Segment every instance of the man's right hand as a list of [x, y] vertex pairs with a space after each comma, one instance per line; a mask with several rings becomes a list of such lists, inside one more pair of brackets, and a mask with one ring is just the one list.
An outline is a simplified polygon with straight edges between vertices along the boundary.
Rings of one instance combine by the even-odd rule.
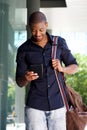
[[26, 80], [29, 82], [31, 82], [31, 81], [36, 79], [40, 77], [39, 76], [38, 74], [33, 72], [34, 71], [27, 71], [25, 75]]

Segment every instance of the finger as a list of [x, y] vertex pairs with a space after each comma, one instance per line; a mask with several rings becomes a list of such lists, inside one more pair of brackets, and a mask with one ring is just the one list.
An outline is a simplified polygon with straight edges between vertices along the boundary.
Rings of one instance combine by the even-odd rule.
[[28, 71], [25, 73], [29, 75], [35, 73], [32, 71]]
[[38, 74], [36, 73], [28, 73], [30, 74], [26, 74], [25, 76], [28, 81], [31, 81], [36, 79], [39, 78]]
[[56, 70], [58, 70], [58, 66], [57, 65], [53, 68]]
[[33, 75], [32, 77], [31, 75], [31, 80], [34, 80], [40, 77], [37, 75]]

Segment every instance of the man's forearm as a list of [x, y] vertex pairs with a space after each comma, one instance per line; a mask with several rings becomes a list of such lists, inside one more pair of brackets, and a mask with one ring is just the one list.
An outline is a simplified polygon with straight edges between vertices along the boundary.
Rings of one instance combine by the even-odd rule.
[[63, 67], [63, 68], [62, 72], [68, 74], [72, 74], [76, 73], [78, 69], [78, 65], [74, 64], [72, 65], [70, 65], [66, 67]]

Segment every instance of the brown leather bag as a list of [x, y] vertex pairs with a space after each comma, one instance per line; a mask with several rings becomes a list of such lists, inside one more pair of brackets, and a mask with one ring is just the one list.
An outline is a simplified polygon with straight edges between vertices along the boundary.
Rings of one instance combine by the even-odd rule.
[[83, 112], [85, 113], [80, 113], [76, 111], [72, 110], [68, 110], [66, 113], [66, 126], [67, 130], [87, 130], [86, 126], [87, 124], [87, 113]]
[[68, 85], [66, 85], [66, 89], [70, 100], [70, 103], [75, 111], [82, 112], [87, 112], [87, 106], [83, 103], [81, 95], [71, 87]]
[[67, 87], [67, 91], [69, 95], [70, 100], [72, 105], [72, 108], [71, 109], [67, 109], [66, 116], [66, 124], [67, 130], [86, 130], [87, 128], [86, 129], [87, 121], [87, 107], [82, 101], [82, 97], [78, 94], [80, 93], [78, 93], [72, 88], [68, 86]]

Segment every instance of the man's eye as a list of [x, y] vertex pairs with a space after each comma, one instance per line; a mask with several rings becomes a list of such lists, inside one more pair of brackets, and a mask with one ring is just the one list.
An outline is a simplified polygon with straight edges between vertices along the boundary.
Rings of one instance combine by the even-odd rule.
[[39, 31], [43, 32], [45, 30], [42, 29]]

